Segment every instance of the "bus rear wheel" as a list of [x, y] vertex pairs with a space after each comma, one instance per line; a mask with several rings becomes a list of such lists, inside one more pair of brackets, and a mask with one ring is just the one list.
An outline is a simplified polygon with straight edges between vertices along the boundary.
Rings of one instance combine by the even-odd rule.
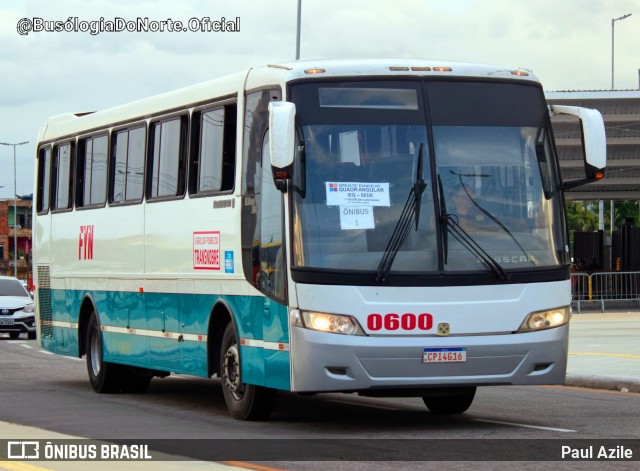
[[111, 393], [120, 391], [122, 373], [120, 365], [109, 363], [103, 361], [103, 356], [102, 335], [98, 321], [97, 314], [93, 311], [89, 321], [86, 336], [86, 361], [89, 379], [92, 387], [97, 393]]
[[121, 391], [127, 393], [142, 393], [147, 390], [152, 378], [151, 372], [145, 369], [111, 363], [103, 361], [103, 354], [102, 335], [96, 312], [92, 312], [89, 322], [86, 337], [86, 360], [89, 378], [92, 388], [99, 393], [116, 393]]
[[422, 396], [423, 401], [431, 413], [439, 415], [451, 415], [464, 413], [472, 404], [476, 391], [476, 387], [470, 387], [466, 388], [461, 388], [450, 391], [450, 394], [429, 396]]
[[238, 342], [233, 324], [229, 323], [224, 332], [221, 345], [220, 364], [220, 373], [224, 398], [228, 409], [232, 417], [241, 420], [263, 420], [269, 417], [274, 407], [277, 393], [275, 389], [242, 383]]

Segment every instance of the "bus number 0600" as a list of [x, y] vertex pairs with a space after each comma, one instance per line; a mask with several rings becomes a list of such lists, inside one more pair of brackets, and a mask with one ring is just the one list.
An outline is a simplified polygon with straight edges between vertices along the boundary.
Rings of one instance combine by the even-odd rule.
[[416, 315], [412, 313], [406, 313], [401, 315], [393, 313], [383, 315], [374, 313], [367, 316], [367, 326], [370, 331], [377, 331], [383, 329], [391, 331], [402, 329], [401, 330], [409, 331], [417, 329], [426, 331], [431, 329], [433, 324], [433, 318], [431, 314], [425, 313]]

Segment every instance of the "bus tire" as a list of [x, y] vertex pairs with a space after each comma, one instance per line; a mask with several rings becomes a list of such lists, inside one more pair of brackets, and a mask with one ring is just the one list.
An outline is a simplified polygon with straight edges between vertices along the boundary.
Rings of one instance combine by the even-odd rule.
[[110, 393], [117, 392], [121, 389], [122, 379], [122, 366], [115, 364], [102, 361], [103, 354], [102, 335], [95, 311], [91, 314], [86, 335], [86, 361], [89, 379], [92, 387], [97, 393]]
[[469, 387], [467, 388], [463, 388], [450, 395], [426, 396], [422, 397], [423, 401], [431, 413], [439, 415], [451, 415], [464, 413], [472, 404], [476, 391], [476, 387]]
[[274, 407], [277, 393], [275, 389], [267, 388], [255, 385], [245, 384], [241, 382], [240, 360], [238, 343], [233, 323], [229, 322], [225, 329], [221, 343], [220, 366], [220, 374], [224, 398], [229, 412], [235, 419], [244, 420], [264, 420], [269, 418]]

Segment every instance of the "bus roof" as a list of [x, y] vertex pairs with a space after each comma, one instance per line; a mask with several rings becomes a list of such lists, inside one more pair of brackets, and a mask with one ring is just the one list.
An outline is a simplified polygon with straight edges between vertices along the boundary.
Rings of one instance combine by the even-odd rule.
[[373, 59], [307, 60], [276, 64], [270, 64], [154, 96], [96, 112], [68, 113], [51, 117], [40, 131], [38, 141], [49, 141], [68, 136], [85, 133], [160, 114], [237, 95], [244, 91], [272, 85], [278, 85], [284, 88], [286, 83], [295, 80], [329, 77], [383, 76], [408, 77], [446, 76], [513, 79], [538, 82], [537, 78], [530, 70], [507, 67], [439, 60], [411, 59], [397, 58], [395, 59]]

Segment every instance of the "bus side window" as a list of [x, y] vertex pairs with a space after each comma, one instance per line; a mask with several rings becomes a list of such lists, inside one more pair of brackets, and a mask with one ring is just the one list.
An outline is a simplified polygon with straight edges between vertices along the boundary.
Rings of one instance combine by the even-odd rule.
[[190, 194], [208, 194], [233, 190], [235, 175], [235, 157], [237, 109], [235, 104], [194, 113], [192, 120], [193, 126], [191, 169], [190, 174]]
[[71, 208], [73, 203], [71, 195], [72, 189], [72, 170], [73, 148], [72, 143], [68, 142], [54, 146], [54, 150], [53, 167], [54, 169], [52, 181], [52, 201], [54, 210], [65, 210]]
[[37, 210], [38, 214], [45, 214], [49, 211], [50, 192], [49, 194], [51, 170], [51, 150], [49, 146], [40, 148], [38, 156], [38, 165]]
[[184, 155], [186, 127], [186, 118], [182, 116], [151, 124], [150, 132], [150, 152], [149, 183], [147, 193], [149, 198], [162, 197], [178, 197], [184, 195]]
[[108, 135], [103, 135], [85, 139], [79, 143], [78, 149], [76, 173], [76, 207], [82, 207], [104, 205], [106, 199], [107, 177], [107, 159], [108, 139]]
[[111, 193], [110, 201], [115, 203], [127, 201], [141, 201], [144, 175], [144, 161], [146, 130], [146, 127], [135, 127], [137, 128], [127, 129], [114, 133], [112, 145], [111, 186]]

